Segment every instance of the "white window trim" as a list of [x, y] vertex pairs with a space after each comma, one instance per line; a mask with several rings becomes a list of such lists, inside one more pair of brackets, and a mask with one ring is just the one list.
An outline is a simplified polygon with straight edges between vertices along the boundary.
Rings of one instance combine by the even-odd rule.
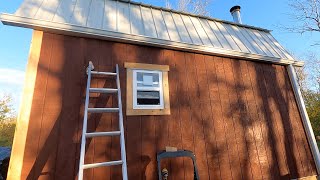
[[[147, 70], [133, 69], [133, 81], [132, 79], [133, 87], [132, 85], [133, 93], [133, 109], [164, 109], [164, 105], [163, 88], [163, 84], [162, 71], [152, 70]], [[137, 102], [137, 91], [140, 90], [146, 90], [155, 91], [159, 91], [160, 95], [160, 105], [138, 105]], [[137, 78], [137, 74], [138, 72], [149, 73], [155, 73], [159, 74], [159, 87], [138, 87], [137, 84], [138, 83]]]

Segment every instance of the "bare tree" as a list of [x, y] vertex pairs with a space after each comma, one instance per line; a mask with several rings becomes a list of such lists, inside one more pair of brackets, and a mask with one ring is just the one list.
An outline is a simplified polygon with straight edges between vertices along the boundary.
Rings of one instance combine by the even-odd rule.
[[177, 6], [173, 6], [173, 0], [165, 0], [166, 6], [166, 7], [171, 9], [171, 8], [175, 9], [179, 11], [190, 13], [198, 15], [209, 16], [210, 14], [208, 9], [208, 5], [210, 4], [212, 0], [176, 0], [174, 1], [176, 5]]
[[319, 9], [320, 5], [320, 0], [291, 0], [289, 4], [289, 5], [292, 9], [292, 13], [289, 14], [291, 15], [293, 20], [297, 21], [296, 24], [298, 25], [291, 27], [287, 27], [285, 28], [291, 32], [305, 33], [303, 32], [320, 32], [320, 13]]

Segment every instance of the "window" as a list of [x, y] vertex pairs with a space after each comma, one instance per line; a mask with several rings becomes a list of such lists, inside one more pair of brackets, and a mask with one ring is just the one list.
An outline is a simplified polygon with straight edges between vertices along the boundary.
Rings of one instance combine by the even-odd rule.
[[160, 71], [138, 70], [133, 70], [133, 109], [163, 109], [164, 107], [163, 100], [162, 79], [162, 72]]
[[168, 81], [168, 76], [169, 66], [165, 65], [142, 64], [140, 63], [125, 63], [125, 67], [127, 68], [127, 115], [166, 115], [170, 114], [169, 90]]

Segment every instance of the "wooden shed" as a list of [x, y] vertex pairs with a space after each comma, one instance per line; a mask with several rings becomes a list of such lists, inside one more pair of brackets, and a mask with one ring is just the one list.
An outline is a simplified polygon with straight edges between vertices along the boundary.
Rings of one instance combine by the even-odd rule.
[[[118, 64], [120, 81], [128, 179], [132, 180], [147, 179], [158, 179], [157, 154], [169, 147], [192, 151], [195, 155], [200, 180], [211, 179], [232, 180], [241, 179], [315, 179], [320, 172], [319, 152], [298, 86], [294, 66], [302, 66], [303, 62], [296, 61], [275, 39], [266, 29], [189, 14], [124, 0], [25, 0], [14, 14], [1, 14], [0, 18], [3, 24], [34, 29], [26, 75], [22, 103], [17, 123], [9, 169], [8, 179], [74, 179], [78, 177], [82, 128], [85, 111], [87, 72], [88, 62], [92, 61], [96, 71], [113, 72]], [[119, 136], [87, 138], [85, 154], [85, 163], [96, 163], [121, 159]], [[181, 157], [168, 159], [161, 162], [161, 168], [168, 168], [169, 175], [168, 179], [194, 179], [192, 160]], [[118, 113], [88, 113], [88, 132], [118, 131]], [[121, 166], [109, 166], [84, 170], [84, 179], [122, 179]], [[90, 108], [119, 107], [118, 96], [95, 92], [90, 94]], [[116, 82], [114, 78], [100, 76], [91, 80], [91, 88], [116, 88]]]

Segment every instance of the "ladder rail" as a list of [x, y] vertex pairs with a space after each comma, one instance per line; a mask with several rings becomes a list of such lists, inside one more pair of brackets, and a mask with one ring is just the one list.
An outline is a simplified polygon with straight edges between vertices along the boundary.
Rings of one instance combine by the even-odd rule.
[[89, 105], [89, 97], [91, 81], [91, 72], [93, 68], [93, 65], [91, 61], [90, 60], [87, 70], [87, 76], [88, 74], [87, 81], [86, 91], [85, 106], [84, 117], [82, 130], [81, 145], [80, 157], [79, 168], [78, 180], [83, 180], [83, 171], [85, 151], [86, 140], [86, 136], [85, 136], [87, 128], [88, 109]]
[[119, 67], [117, 63], [116, 65], [116, 70], [117, 78], [116, 80], [118, 92], [118, 99], [119, 117], [119, 126], [121, 134], [120, 134], [121, 158], [123, 163], [122, 166], [122, 175], [123, 180], [127, 180], [128, 179], [127, 170], [126, 152], [125, 147], [124, 129], [123, 124], [123, 116], [122, 109], [121, 92], [120, 86]]

